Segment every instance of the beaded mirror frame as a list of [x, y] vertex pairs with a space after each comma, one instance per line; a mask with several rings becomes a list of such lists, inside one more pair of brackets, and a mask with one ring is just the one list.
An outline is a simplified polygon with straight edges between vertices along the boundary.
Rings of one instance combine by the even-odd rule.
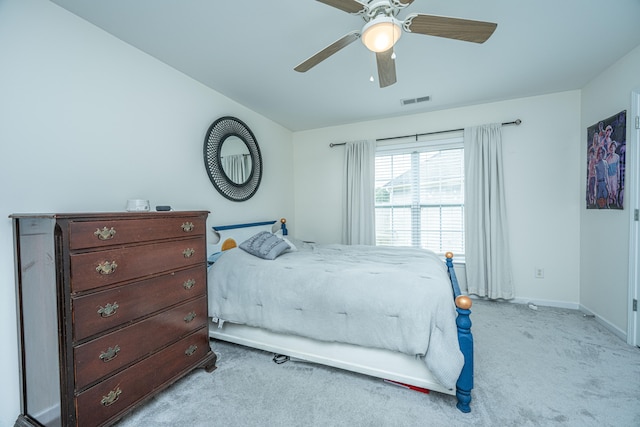
[[[254, 135], [246, 124], [239, 119], [229, 116], [225, 116], [214, 121], [207, 131], [204, 142], [203, 152], [205, 168], [211, 182], [218, 192], [226, 198], [233, 201], [244, 201], [249, 199], [256, 193], [261, 181], [263, 170], [262, 158], [258, 143]], [[231, 137], [237, 137], [247, 146], [251, 160], [251, 169], [248, 177], [243, 183], [237, 183], [230, 179], [223, 169], [221, 152], [224, 142]]]

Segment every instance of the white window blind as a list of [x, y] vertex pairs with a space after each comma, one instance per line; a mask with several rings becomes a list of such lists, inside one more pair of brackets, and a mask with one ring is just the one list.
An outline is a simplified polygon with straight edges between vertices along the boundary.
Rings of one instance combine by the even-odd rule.
[[378, 145], [376, 152], [375, 181], [376, 245], [411, 246], [430, 249], [439, 255], [451, 250], [456, 256], [464, 256], [464, 155], [461, 135], [446, 139], [426, 140], [405, 144]]

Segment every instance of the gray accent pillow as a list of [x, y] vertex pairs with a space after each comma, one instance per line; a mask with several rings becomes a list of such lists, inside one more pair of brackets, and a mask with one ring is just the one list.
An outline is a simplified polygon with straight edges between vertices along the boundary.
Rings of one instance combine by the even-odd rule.
[[269, 260], [273, 260], [290, 248], [289, 244], [285, 241], [271, 233], [267, 231], [263, 231], [257, 234], [256, 234], [240, 244], [239, 248], [247, 252], [252, 255]]

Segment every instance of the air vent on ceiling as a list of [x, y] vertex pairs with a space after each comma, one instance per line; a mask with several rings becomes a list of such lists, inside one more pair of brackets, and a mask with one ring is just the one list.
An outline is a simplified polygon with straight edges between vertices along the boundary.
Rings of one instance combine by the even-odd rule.
[[430, 100], [430, 96], [422, 96], [424, 97], [410, 98], [401, 100], [401, 105], [404, 106], [415, 104], [428, 101]]

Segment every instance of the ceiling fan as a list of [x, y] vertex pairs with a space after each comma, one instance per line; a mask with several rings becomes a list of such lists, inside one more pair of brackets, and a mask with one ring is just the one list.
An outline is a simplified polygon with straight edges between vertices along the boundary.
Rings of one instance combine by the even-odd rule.
[[300, 72], [305, 72], [360, 38], [368, 49], [375, 53], [380, 87], [387, 87], [397, 82], [396, 75], [395, 56], [393, 47], [401, 36], [402, 31], [479, 43], [485, 42], [495, 31], [497, 24], [493, 23], [417, 13], [408, 15], [403, 22], [395, 18], [400, 11], [410, 5], [415, 0], [368, 0], [366, 4], [356, 0], [316, 0], [320, 2], [352, 14], [361, 16], [366, 21], [361, 31], [352, 31], [298, 65], [293, 70]]

